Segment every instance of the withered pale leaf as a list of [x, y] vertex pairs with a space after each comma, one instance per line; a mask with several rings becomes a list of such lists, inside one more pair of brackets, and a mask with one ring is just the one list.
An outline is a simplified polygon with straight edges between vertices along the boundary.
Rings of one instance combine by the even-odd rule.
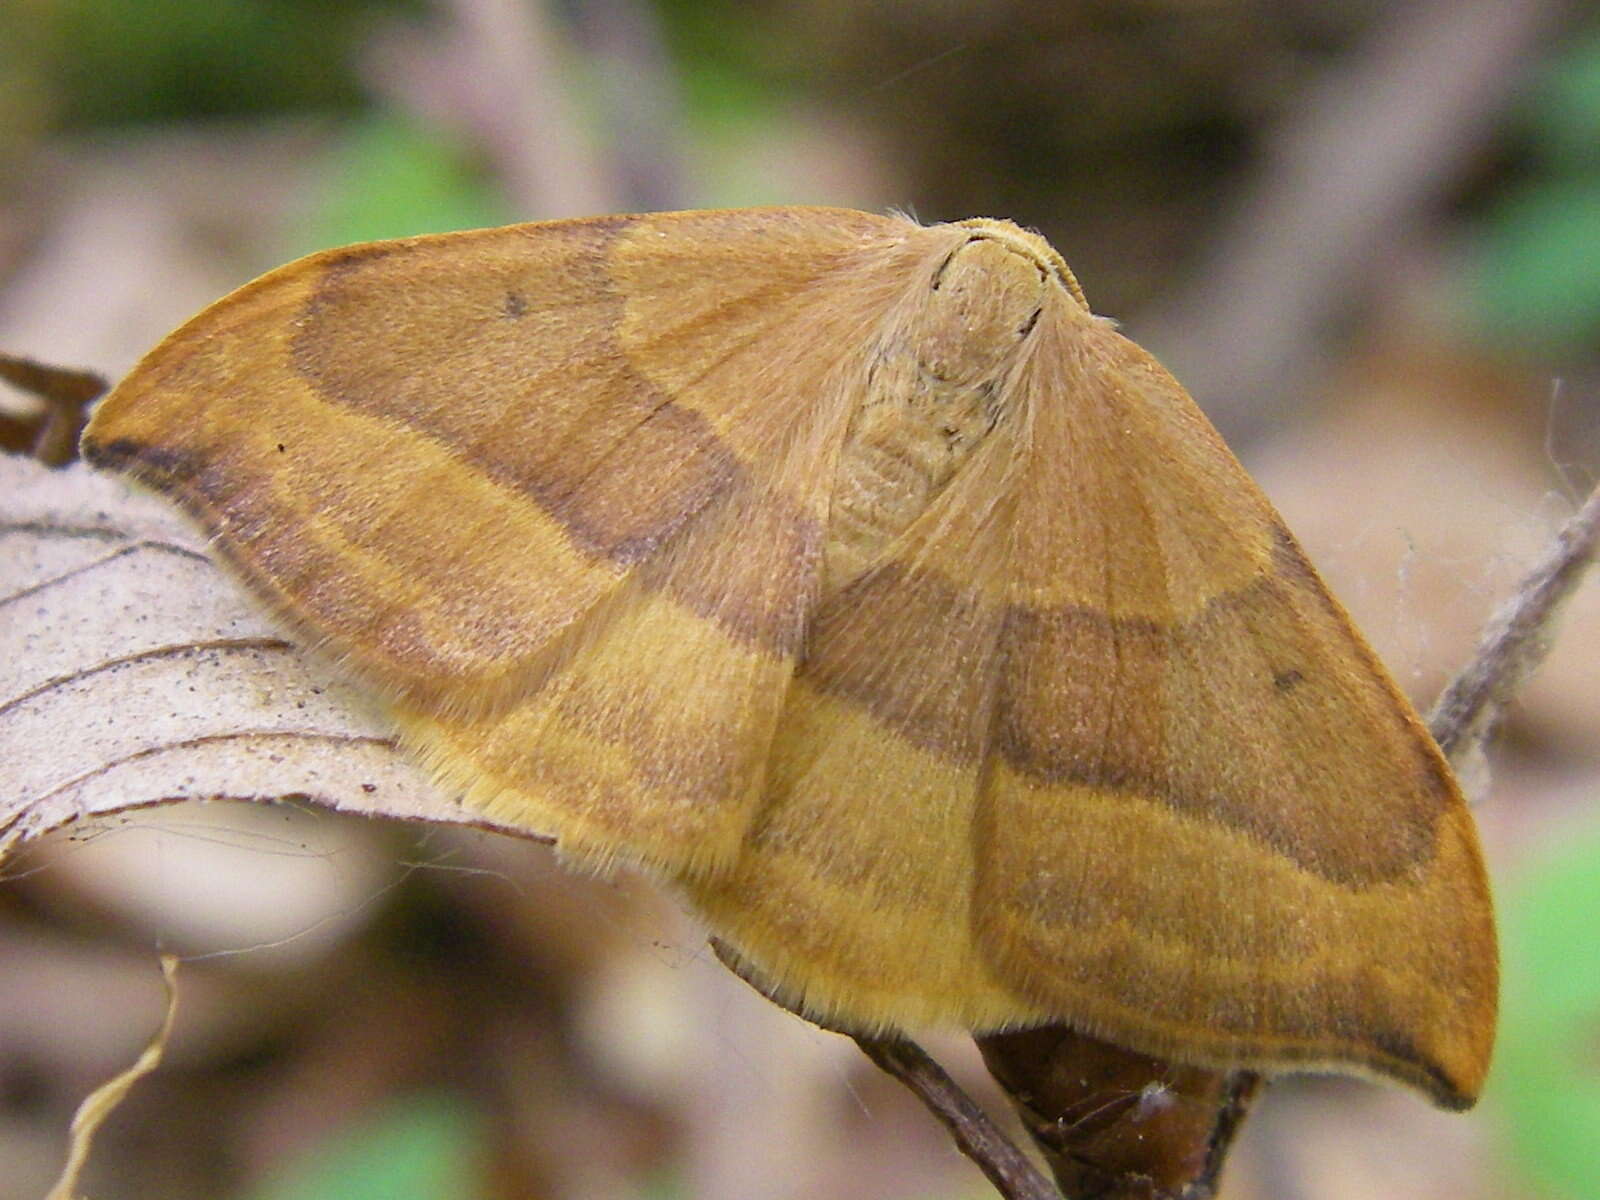
[[212, 798], [260, 800], [300, 797], [334, 808], [368, 815], [484, 824], [447, 801], [421, 771], [395, 751], [386, 722], [352, 689], [292, 649], [207, 556], [203, 538], [164, 504], [80, 467], [52, 472], [27, 459], [0, 458], [0, 761], [7, 763], [0, 799], [0, 851], [78, 818], [169, 801]]

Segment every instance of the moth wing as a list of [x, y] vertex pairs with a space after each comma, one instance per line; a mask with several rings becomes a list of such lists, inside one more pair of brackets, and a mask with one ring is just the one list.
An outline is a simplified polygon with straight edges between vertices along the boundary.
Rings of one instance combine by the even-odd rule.
[[1481, 1084], [1494, 1024], [1495, 962], [1488, 896], [1473, 825], [1436, 748], [1264, 500], [1180, 387], [1146, 354], [1099, 322], [1067, 329], [1041, 321], [1038, 347], [1019, 382], [1027, 422], [955, 483], [911, 533], [900, 553], [823, 611], [779, 727], [768, 795], [734, 870], [695, 893], [770, 992], [827, 1020], [857, 1029], [953, 1021], [981, 1030], [1056, 1021], [1149, 1053], [1230, 1066], [1363, 1068], [1419, 1086], [1447, 1105], [1468, 1103]]
[[893, 251], [917, 228], [905, 221], [837, 210], [772, 209], [565, 221], [365, 245], [318, 254], [262, 277], [211, 307], [153, 351], [95, 412], [84, 453], [170, 494], [200, 520], [247, 582], [302, 634], [393, 700], [411, 739], [488, 819], [553, 832], [576, 854], [621, 854], [667, 866], [714, 860], [737, 827], [810, 602], [834, 433], [849, 412], [838, 374], [815, 367], [818, 344], [847, 363], [894, 272]]
[[820, 603], [776, 729], [764, 794], [739, 856], [725, 873], [684, 884], [754, 983], [774, 998], [823, 1022], [859, 1032], [942, 1024], [984, 1029], [1048, 1020], [1050, 1010], [1032, 1005], [1004, 982], [976, 943], [974, 906], [980, 848], [974, 838], [1006, 613], [1006, 537], [1012, 509], [1010, 486], [1023, 447], [1013, 426], [996, 429], [934, 504], [860, 578]]
[[1029, 469], [1021, 474], [1012, 542], [1012, 595], [977, 830], [976, 937], [992, 967], [1017, 992], [1085, 1031], [1153, 1053], [1223, 1065], [1357, 1067], [1414, 1084], [1449, 1106], [1469, 1104], [1481, 1085], [1492, 1041], [1497, 987], [1492, 913], [1474, 823], [1436, 746], [1273, 511], [1179, 385], [1145, 352], [1099, 323], [1068, 339], [1047, 328], [1029, 383], [1036, 431]]

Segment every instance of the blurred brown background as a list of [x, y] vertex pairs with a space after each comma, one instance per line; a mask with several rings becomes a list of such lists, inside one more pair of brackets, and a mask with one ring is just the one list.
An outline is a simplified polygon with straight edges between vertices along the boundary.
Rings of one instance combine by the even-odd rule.
[[[800, 202], [903, 209], [925, 220], [996, 214], [1041, 229], [1073, 265], [1097, 311], [1116, 316], [1188, 383], [1280, 508], [1403, 684], [1424, 707], [1600, 466], [1600, 31], [1590, 6], [1549, 0], [764, 0], [9, 0], [0, 11], [0, 350], [117, 375], [177, 321], [268, 267], [325, 244], [505, 221], [654, 208]], [[720, 970], [675, 904], [640, 882], [573, 877], [538, 847], [457, 831], [381, 827], [310, 811], [186, 805], [74, 831], [8, 865], [0, 903], [0, 1200], [40, 1196], [56, 1173], [73, 1105], [134, 1056], [159, 1017], [158, 944], [190, 957], [171, 1056], [105, 1129], [87, 1183], [92, 1197], [212, 1197], [977, 1198], [991, 1193], [920, 1109], [846, 1043], [773, 1010]], [[1224, 1194], [1237, 1200], [1600, 1196], [1600, 677], [1600, 593], [1591, 587], [1498, 743], [1494, 788], [1479, 810], [1505, 919], [1507, 994], [1501, 1051], [1483, 1104], [1467, 1117], [1438, 1114], [1410, 1094], [1348, 1080], [1293, 1078], [1272, 1088], [1238, 1148]], [[974, 1091], [1000, 1108], [968, 1046], [931, 1042]]]

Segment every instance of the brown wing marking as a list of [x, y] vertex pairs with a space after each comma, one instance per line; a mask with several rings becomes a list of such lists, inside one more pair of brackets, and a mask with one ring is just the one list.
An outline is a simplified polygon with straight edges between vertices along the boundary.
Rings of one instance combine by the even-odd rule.
[[[995, 972], [1025, 997], [1087, 1031], [1146, 1051], [1220, 1063], [1360, 1066], [1430, 1090], [1443, 1104], [1468, 1103], [1482, 1082], [1493, 1028], [1495, 969], [1488, 895], [1472, 822], [1434, 745], [1273, 513], [1176, 384], [1142, 350], [1108, 332], [1065, 355], [1040, 358], [1037, 449], [1075, 438], [1102, 449], [1094, 456], [1039, 456], [1021, 479], [1014, 540], [1019, 584], [1003, 641], [1003, 679], [978, 825], [977, 935]], [[1130, 536], [1095, 539], [1061, 497], [1064, 471], [1090, 472], [1102, 508], [1134, 521]], [[1102, 594], [1073, 594], [1037, 567], [1091, 554], [1103, 560]]]

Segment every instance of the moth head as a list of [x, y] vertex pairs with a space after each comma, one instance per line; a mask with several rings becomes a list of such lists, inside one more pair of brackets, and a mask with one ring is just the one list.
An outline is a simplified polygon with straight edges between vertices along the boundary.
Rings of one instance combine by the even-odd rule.
[[902, 310], [902, 321], [916, 329], [917, 354], [924, 378], [936, 387], [996, 386], [1007, 374], [1045, 314], [1086, 313], [1080, 298], [1063, 281], [1071, 278], [1065, 265], [1043, 240], [1005, 221], [982, 221], [939, 227], [952, 237], [917, 290], [913, 304]]
[[1033, 263], [1042, 276], [1064, 290], [1075, 306], [1085, 316], [1090, 315], [1090, 308], [1081, 286], [1061, 255], [1043, 237], [1008, 220], [986, 218], [974, 218], [956, 223], [958, 227], [970, 231], [969, 244], [986, 241], [994, 243]]

